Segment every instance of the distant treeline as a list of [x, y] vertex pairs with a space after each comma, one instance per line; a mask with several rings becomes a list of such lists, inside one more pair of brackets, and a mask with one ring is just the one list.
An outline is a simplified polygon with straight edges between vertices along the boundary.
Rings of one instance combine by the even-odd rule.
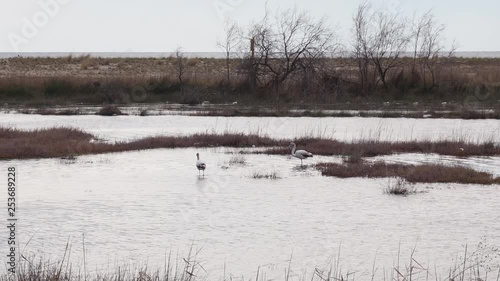
[[444, 46], [445, 28], [430, 11], [411, 20], [385, 10], [376, 10], [367, 4], [361, 4], [353, 16], [352, 37], [342, 43], [336, 29], [324, 19], [314, 19], [304, 12], [294, 9], [272, 13], [267, 11], [262, 19], [247, 27], [241, 27], [230, 21], [225, 22], [225, 37], [217, 43], [224, 52], [224, 58], [216, 59], [187, 57], [180, 48], [167, 58], [97, 58], [89, 56], [70, 56], [63, 58], [20, 58], [0, 59], [0, 98], [5, 101], [20, 102], [60, 103], [65, 102], [104, 103], [139, 102], [174, 102], [197, 104], [206, 101], [213, 103], [236, 101], [251, 103], [324, 103], [405, 100], [412, 101], [453, 101], [462, 100], [467, 103], [487, 102], [500, 99], [500, 59], [458, 58], [454, 56], [455, 46]]

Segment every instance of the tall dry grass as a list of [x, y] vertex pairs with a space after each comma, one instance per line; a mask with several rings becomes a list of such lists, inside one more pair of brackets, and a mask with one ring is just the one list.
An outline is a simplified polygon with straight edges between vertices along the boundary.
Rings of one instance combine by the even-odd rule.
[[[340, 250], [333, 254], [334, 258], [327, 265], [297, 270], [292, 267], [292, 256], [284, 268], [282, 277], [283, 281], [358, 281], [394, 280], [403, 281], [498, 281], [500, 277], [500, 264], [496, 264], [499, 253], [495, 247], [488, 251], [482, 251], [480, 247], [471, 251], [466, 244], [462, 255], [456, 257], [450, 257], [448, 273], [440, 272], [434, 265], [417, 260], [416, 247], [412, 250], [408, 257], [401, 257], [401, 248], [399, 250], [392, 267], [386, 268], [380, 268], [376, 266], [378, 260], [374, 260], [371, 272], [354, 268], [347, 268], [342, 263]], [[65, 253], [62, 259], [52, 260], [40, 258], [23, 256], [18, 265], [17, 280], [26, 281], [80, 281], [84, 280], [89, 281], [205, 281], [212, 280], [221, 281], [244, 280], [267, 281], [266, 272], [260, 267], [255, 270], [254, 276], [241, 276], [231, 272], [226, 272], [225, 264], [220, 276], [210, 275], [209, 269], [204, 267], [198, 256], [199, 251], [191, 249], [186, 257], [171, 252], [165, 256], [164, 266], [152, 267], [146, 263], [141, 266], [126, 264], [110, 268], [108, 264], [105, 270], [91, 269], [85, 267], [86, 259], [83, 260], [84, 267], [74, 266], [70, 261], [69, 254]], [[12, 276], [4, 272], [0, 276], [0, 281], [13, 280]], [[490, 255], [485, 257], [481, 255]]]
[[278, 145], [279, 142], [270, 138], [256, 135], [247, 135], [235, 133], [217, 134], [211, 134], [207, 133], [184, 136], [173, 136], [149, 137], [129, 142], [107, 143], [101, 141], [97, 141], [95, 136], [74, 128], [54, 128], [25, 131], [11, 128], [0, 128], [0, 160], [12, 159], [45, 158], [63, 157], [79, 155], [108, 153], [163, 148], [211, 147], [238, 147], [269, 146]]
[[479, 172], [469, 168], [458, 166], [449, 166], [433, 164], [413, 165], [389, 164], [382, 162], [377, 162], [371, 163], [364, 161], [357, 163], [340, 164], [334, 163], [321, 163], [316, 166], [321, 172], [325, 176], [344, 178], [362, 177], [371, 178], [400, 178], [412, 183], [449, 183], [472, 184], [490, 185], [495, 184], [500, 184], [500, 177], [495, 177], [487, 172]]
[[[286, 155], [290, 153], [288, 146], [291, 141], [286, 139], [279, 140], [258, 134], [230, 133], [217, 134], [209, 132], [183, 136], [165, 136], [149, 137], [127, 142], [108, 143], [97, 140], [95, 136], [73, 128], [55, 128], [32, 130], [22, 130], [0, 127], [0, 160], [13, 159], [42, 158], [64, 157], [75, 155], [95, 154], [164, 148], [215, 147], [268, 147], [268, 149], [256, 153]], [[369, 157], [399, 153], [434, 153], [438, 154], [464, 157], [471, 156], [489, 156], [500, 155], [500, 147], [492, 142], [478, 144], [461, 140], [455, 141], [416, 141], [396, 142], [378, 141], [341, 142], [336, 140], [324, 138], [310, 138], [304, 137], [294, 141], [302, 148], [319, 155], [356, 155], [356, 157]]]
[[[481, 96], [476, 102], [487, 105], [500, 99], [500, 59], [481, 59], [441, 58], [435, 68], [436, 84], [431, 87], [427, 85], [429, 78], [415, 77], [411, 69], [411, 62], [406, 58], [401, 58], [401, 67], [393, 70], [387, 78], [391, 86], [387, 89], [378, 85], [370, 90], [369, 94], [362, 94], [358, 80], [356, 60], [349, 58], [326, 58], [321, 62], [322, 70], [314, 74], [299, 74], [284, 82], [279, 91], [274, 88], [259, 84], [257, 88], [249, 87], [248, 74], [242, 66], [245, 62], [237, 58], [230, 61], [231, 81], [225, 79], [225, 59], [192, 58], [186, 64], [182, 88], [178, 82], [174, 58], [99, 58], [87, 56], [74, 57], [69, 56], [65, 58], [10, 58], [6, 64], [0, 63], [0, 98], [22, 103], [35, 100], [49, 102], [85, 102], [97, 104], [105, 101], [92, 96], [96, 94], [85, 88], [97, 81], [103, 86], [99, 91], [101, 95], [111, 95], [118, 89], [129, 93], [137, 87], [143, 87], [148, 95], [141, 102], [169, 101], [179, 103], [200, 103], [206, 100], [212, 103], [224, 103], [238, 101], [245, 104], [296, 103], [316, 104], [346, 102], [356, 103], [393, 100], [438, 102], [443, 101], [463, 101], [468, 97], [474, 97], [479, 90]], [[68, 90], [65, 99], [53, 101], [54, 97], [42, 95], [53, 80], [66, 84]], [[122, 98], [115, 96], [111, 102], [125, 102]]]
[[[331, 156], [332, 155], [355, 155], [359, 157], [372, 157], [382, 155], [388, 155], [402, 153], [421, 153], [428, 154], [433, 153], [437, 154], [461, 157], [476, 156], [491, 156], [500, 155], [500, 147], [492, 141], [480, 144], [464, 140], [448, 141], [403, 141], [393, 142], [378, 140], [362, 140], [350, 142], [345, 142], [329, 139], [304, 137], [294, 141], [302, 146], [300, 148], [306, 150], [314, 154]], [[262, 152], [266, 154], [285, 155], [289, 154], [290, 150], [286, 147], [280, 147], [276, 148], [270, 148]]]

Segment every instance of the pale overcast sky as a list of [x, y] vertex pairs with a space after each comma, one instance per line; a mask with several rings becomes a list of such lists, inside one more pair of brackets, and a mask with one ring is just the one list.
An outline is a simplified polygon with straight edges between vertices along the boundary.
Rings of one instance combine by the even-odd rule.
[[[0, 0], [0, 52], [22, 51], [27, 52], [169, 52], [180, 46], [187, 52], [202, 52], [219, 51], [216, 45], [217, 38], [222, 36], [222, 14], [229, 16], [244, 26], [263, 16], [265, 0], [186, 0], [182, 1], [160, 0], [143, 0], [139, 1], [121, 0]], [[459, 51], [500, 51], [500, 0], [421, 0], [417, 1], [401, 0], [371, 0], [372, 5], [400, 11], [408, 15], [433, 9], [435, 14], [441, 22], [447, 26], [447, 40], [455, 39], [459, 44]], [[285, 9], [296, 6], [302, 10], [308, 10], [313, 17], [327, 16], [332, 24], [339, 26], [344, 43], [348, 43], [353, 13], [361, 1], [341, 0], [269, 0], [268, 5], [273, 10], [277, 8]], [[46, 3], [45, 10], [40, 3]]]

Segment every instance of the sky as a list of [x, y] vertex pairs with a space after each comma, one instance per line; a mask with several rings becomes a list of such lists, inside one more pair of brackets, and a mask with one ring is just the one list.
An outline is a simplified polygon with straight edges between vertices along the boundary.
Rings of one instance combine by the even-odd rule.
[[[180, 47], [187, 52], [219, 52], [216, 41], [223, 36], [224, 17], [228, 17], [245, 27], [263, 17], [266, 0], [186, 0], [182, 1], [159, 0], [0, 0], [0, 52], [170, 52]], [[375, 7], [391, 10], [410, 17], [416, 13], [422, 13], [432, 9], [439, 21], [446, 26], [446, 40], [449, 46], [454, 39], [458, 43], [459, 51], [500, 51], [500, 15], [500, 0], [421, 0], [417, 1], [403, 0], [367, 0]], [[362, 1], [352, 0], [267, 0], [267, 4], [270, 10], [294, 8], [307, 11], [315, 18], [327, 17], [329, 25], [337, 26], [342, 43], [349, 45], [353, 13]]]

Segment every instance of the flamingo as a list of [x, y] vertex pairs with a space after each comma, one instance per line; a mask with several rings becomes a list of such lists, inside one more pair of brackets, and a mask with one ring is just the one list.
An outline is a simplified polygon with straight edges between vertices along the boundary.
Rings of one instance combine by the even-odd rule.
[[291, 142], [289, 146], [292, 150], [291, 149], [291, 154], [292, 156], [300, 159], [301, 161], [301, 167], [302, 165], [302, 160], [311, 157], [313, 157], [313, 154], [304, 150], [296, 150], [296, 144], [293, 142]]
[[206, 163], [202, 160], [200, 160], [199, 153], [196, 154], [197, 158], [196, 166], [199, 171], [199, 175], [201, 170], [202, 172], [203, 170], [203, 177], [204, 175], [204, 171], [206, 168]]

